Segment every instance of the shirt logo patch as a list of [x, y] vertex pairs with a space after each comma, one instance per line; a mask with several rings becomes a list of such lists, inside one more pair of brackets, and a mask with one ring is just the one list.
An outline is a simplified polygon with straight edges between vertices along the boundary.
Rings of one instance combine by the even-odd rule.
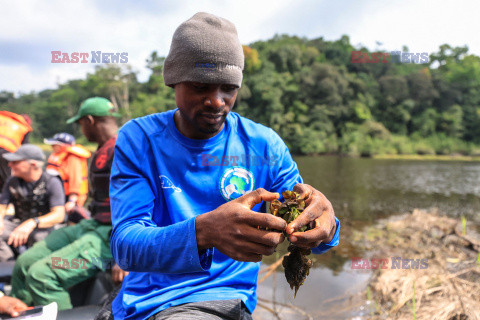
[[161, 182], [161, 186], [163, 189], [167, 189], [171, 188], [172, 189], [176, 192], [182, 192], [182, 189], [179, 188], [174, 185], [169, 178], [163, 175], [158, 176], [160, 177]]
[[224, 172], [220, 181], [220, 190], [223, 197], [228, 201], [238, 198], [247, 193], [253, 191], [255, 183], [254, 182], [254, 178], [252, 172], [242, 167], [235, 167], [228, 169]]

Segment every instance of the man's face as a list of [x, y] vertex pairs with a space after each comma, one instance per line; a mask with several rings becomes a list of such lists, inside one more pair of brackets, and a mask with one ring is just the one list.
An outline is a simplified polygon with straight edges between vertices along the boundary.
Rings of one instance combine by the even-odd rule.
[[86, 116], [79, 119], [78, 122], [81, 127], [81, 130], [83, 134], [87, 139], [87, 140], [91, 142], [95, 142], [94, 135], [94, 130], [92, 122], [90, 116]]
[[188, 138], [197, 139], [207, 139], [212, 137], [222, 130], [228, 113], [232, 110], [238, 91], [238, 87], [234, 85], [224, 84], [209, 84], [193, 82], [184, 82], [174, 85], [176, 100], [179, 111], [175, 116], [175, 123], [179, 131]]
[[55, 144], [53, 144], [52, 147], [53, 153], [60, 153], [65, 150], [67, 149], [67, 145]]
[[15, 176], [20, 178], [25, 179], [29, 177], [33, 166], [28, 160], [21, 160], [19, 161], [12, 161], [8, 162], [8, 166], [11, 168], [11, 172], [12, 176]]

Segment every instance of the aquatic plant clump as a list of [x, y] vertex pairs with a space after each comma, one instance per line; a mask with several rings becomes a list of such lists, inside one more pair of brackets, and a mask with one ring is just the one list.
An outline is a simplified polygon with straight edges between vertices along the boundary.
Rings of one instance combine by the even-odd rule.
[[[294, 297], [295, 297], [300, 286], [304, 283], [306, 278], [309, 274], [310, 267], [312, 266], [312, 261], [306, 257], [311, 254], [311, 250], [300, 248], [292, 244], [290, 244], [288, 248], [289, 254], [284, 257], [282, 264], [285, 270], [285, 276], [292, 290], [295, 289]], [[293, 221], [302, 213], [305, 208], [305, 201], [300, 197], [298, 193], [290, 191], [285, 191], [281, 194], [285, 199], [283, 203], [278, 200], [275, 200], [270, 203], [270, 212], [274, 215], [280, 217], [285, 220], [288, 224]], [[297, 231], [305, 232], [304, 231], [308, 230], [308, 226], [304, 226]]]

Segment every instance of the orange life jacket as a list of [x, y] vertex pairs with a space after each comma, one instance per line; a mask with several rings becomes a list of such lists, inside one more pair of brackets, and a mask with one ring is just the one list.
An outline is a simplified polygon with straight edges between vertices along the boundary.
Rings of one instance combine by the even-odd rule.
[[22, 116], [8, 111], [0, 111], [0, 147], [10, 152], [15, 152], [20, 146], [24, 138], [27, 133], [32, 131], [31, 127]]
[[82, 158], [82, 183], [80, 189], [79, 198], [82, 196], [86, 196], [88, 193], [88, 167], [87, 160], [91, 155], [91, 153], [81, 145], [76, 145], [67, 148], [67, 149], [59, 153], [52, 153], [48, 159], [48, 163], [46, 168], [49, 173], [56, 171], [62, 180], [64, 185], [64, 189], [67, 195], [68, 195], [70, 189], [69, 186], [68, 176], [62, 164], [66, 163], [67, 156], [73, 155]]
[[60, 175], [61, 177], [61, 165], [69, 154], [67, 151], [63, 151], [59, 153], [51, 153], [47, 161], [47, 164], [46, 168], [47, 172], [48, 172], [53, 175]]

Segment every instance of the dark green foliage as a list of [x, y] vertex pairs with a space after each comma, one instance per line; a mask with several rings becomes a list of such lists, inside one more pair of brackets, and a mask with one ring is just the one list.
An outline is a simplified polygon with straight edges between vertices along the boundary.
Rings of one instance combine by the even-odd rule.
[[[337, 153], [358, 156], [370, 156], [383, 153], [396, 154], [417, 153], [421, 154], [476, 153], [480, 142], [480, 58], [468, 53], [468, 48], [442, 45], [437, 53], [430, 54], [428, 64], [392, 63], [390, 56], [388, 63], [352, 63], [352, 51], [369, 52], [366, 48], [353, 46], [345, 35], [336, 41], [327, 41], [321, 38], [311, 40], [287, 35], [276, 35], [271, 40], [257, 42], [245, 47], [245, 75], [243, 85], [238, 95], [235, 111], [246, 117], [270, 127], [282, 137], [294, 154], [328, 154]], [[54, 90], [23, 94], [17, 97], [6, 91], [0, 92], [0, 109], [29, 114], [33, 121], [33, 140], [38, 141], [59, 131], [73, 132], [77, 137], [81, 134], [75, 125], [67, 125], [64, 121], [74, 114], [83, 100], [94, 95], [110, 98], [122, 116], [122, 123], [131, 118], [175, 108], [174, 91], [163, 84], [163, 58], [153, 51], [145, 65], [152, 72], [146, 83], [139, 83], [134, 72], [126, 66], [110, 65], [99, 67], [84, 79], [68, 81]]]

